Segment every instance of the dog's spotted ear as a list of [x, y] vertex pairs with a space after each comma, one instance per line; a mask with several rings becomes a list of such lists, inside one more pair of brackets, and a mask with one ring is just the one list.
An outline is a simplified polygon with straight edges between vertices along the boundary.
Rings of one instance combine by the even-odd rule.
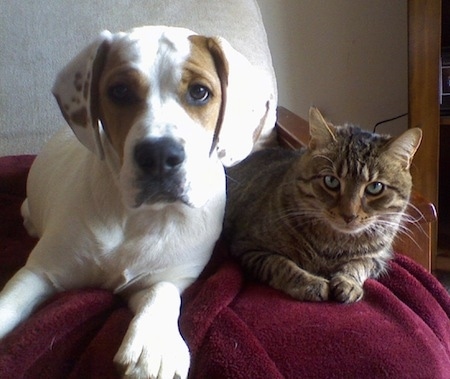
[[245, 158], [251, 151], [261, 134], [270, 134], [275, 124], [275, 103], [269, 76], [261, 70], [252, 65], [243, 55], [236, 50], [224, 39], [220, 37], [211, 37], [208, 42], [208, 47], [214, 59], [216, 69], [222, 85], [222, 99], [221, 110], [215, 136], [215, 149], [224, 166], [231, 166]]
[[98, 79], [103, 66], [104, 61], [112, 39], [112, 34], [108, 31], [104, 31], [97, 37], [98, 38], [83, 50], [64, 67], [57, 77], [52, 90], [64, 117], [81, 143], [94, 153], [103, 160], [104, 154], [100, 136], [100, 129], [98, 115]]

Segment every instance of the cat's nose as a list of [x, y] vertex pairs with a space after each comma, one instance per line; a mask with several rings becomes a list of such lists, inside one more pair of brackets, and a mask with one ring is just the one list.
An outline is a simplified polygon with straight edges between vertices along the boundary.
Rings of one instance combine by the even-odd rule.
[[344, 221], [348, 224], [349, 224], [357, 218], [357, 215], [355, 214], [343, 214], [341, 215]]

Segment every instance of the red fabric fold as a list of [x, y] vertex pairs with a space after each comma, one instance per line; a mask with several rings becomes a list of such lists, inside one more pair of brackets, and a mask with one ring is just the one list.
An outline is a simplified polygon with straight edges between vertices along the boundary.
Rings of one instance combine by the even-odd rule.
[[[212, 260], [201, 276], [184, 294], [180, 324], [181, 330], [190, 348], [192, 356], [190, 378], [437, 378], [450, 378], [450, 296], [435, 278], [404, 255], [396, 255], [390, 266], [389, 274], [380, 279], [366, 281], [364, 299], [357, 304], [317, 303], [298, 302], [265, 285], [247, 280], [238, 265], [228, 258], [226, 246], [221, 242], [217, 246]], [[96, 289], [84, 289], [60, 294], [51, 299], [0, 343], [0, 378], [118, 378], [112, 360], [121, 342], [132, 316], [126, 305], [117, 297], [107, 291]], [[28, 169], [34, 157], [0, 157], [0, 276], [23, 265], [35, 241], [26, 235], [20, 215], [20, 207], [25, 195], [25, 182]]]
[[[381, 281], [370, 280], [366, 282], [364, 300], [356, 304], [318, 303], [298, 302], [264, 285], [244, 281], [232, 302], [217, 315], [199, 312], [189, 307], [208, 301], [203, 295], [209, 289], [208, 298], [219, 298], [221, 291], [205, 281], [193, 301], [189, 299], [182, 325], [193, 326], [193, 314], [196, 318], [195, 323], [199, 325], [211, 325], [202, 341], [192, 340], [195, 355], [193, 370], [194, 377], [205, 378], [225, 377], [229, 378], [244, 377], [253, 363], [261, 359], [257, 366], [260, 370], [247, 377], [270, 378], [281, 376], [291, 378], [447, 378], [450, 371], [450, 335], [448, 294], [426, 271], [419, 270], [422, 277], [411, 276], [401, 265], [416, 266], [407, 258], [399, 255], [391, 264], [390, 274]], [[223, 283], [224, 291], [241, 272], [239, 266], [220, 267], [213, 280]], [[252, 351], [255, 347], [255, 340], [263, 351], [250, 358], [240, 351]], [[420, 284], [422, 280], [429, 282], [434, 281], [435, 295]], [[276, 373], [265, 363], [268, 356], [277, 369]], [[433, 295], [440, 296], [446, 306], [442, 307]], [[239, 353], [234, 355], [230, 346], [239, 347]], [[246, 328], [233, 328], [237, 321]], [[225, 372], [226, 376], [216, 376], [221, 372]], [[231, 372], [229, 357], [233, 362]], [[203, 320], [198, 318], [201, 313]]]

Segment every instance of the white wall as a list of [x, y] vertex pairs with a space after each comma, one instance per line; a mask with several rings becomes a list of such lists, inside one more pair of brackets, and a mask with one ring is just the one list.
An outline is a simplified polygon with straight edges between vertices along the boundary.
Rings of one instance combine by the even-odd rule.
[[[279, 104], [285, 106], [303, 117], [307, 117], [309, 105], [316, 105], [328, 119], [334, 123], [352, 122], [370, 130], [376, 122], [407, 112], [407, 1], [403, 0], [257, 0], [260, 6], [267, 32], [278, 82]], [[395, 134], [407, 127], [407, 117], [388, 124], [377, 129], [381, 132]]]

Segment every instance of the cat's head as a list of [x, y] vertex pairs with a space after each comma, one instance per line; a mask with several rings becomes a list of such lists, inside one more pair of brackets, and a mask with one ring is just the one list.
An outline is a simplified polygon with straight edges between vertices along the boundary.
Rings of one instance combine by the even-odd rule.
[[367, 231], [396, 232], [403, 213], [408, 203], [412, 185], [412, 179], [409, 171], [413, 157], [420, 144], [422, 133], [419, 128], [409, 129], [399, 136], [394, 138], [365, 131], [353, 125], [335, 126], [327, 123], [316, 108], [310, 108], [310, 140], [307, 152], [303, 157], [308, 161], [302, 167], [303, 172], [299, 181], [300, 188], [314, 199], [309, 205], [321, 207], [321, 220], [326, 222], [335, 230], [351, 234]]

